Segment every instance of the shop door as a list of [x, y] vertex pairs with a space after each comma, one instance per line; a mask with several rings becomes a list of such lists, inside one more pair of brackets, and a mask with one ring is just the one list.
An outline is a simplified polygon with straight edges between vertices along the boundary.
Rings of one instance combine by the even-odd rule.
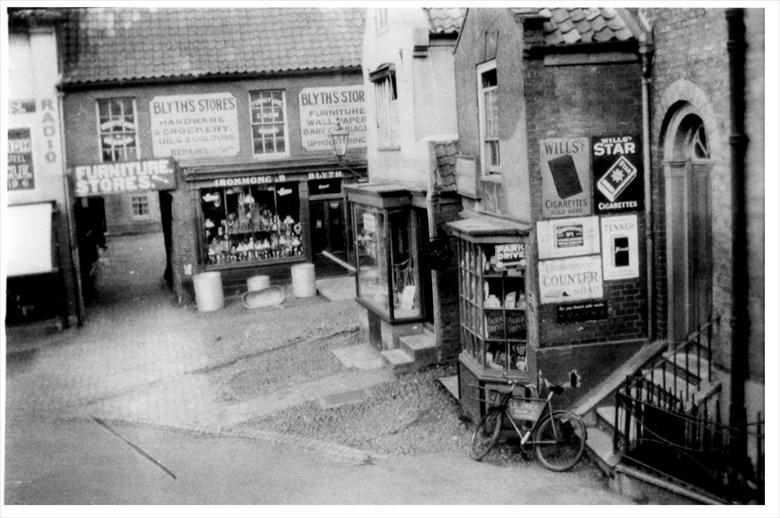
[[312, 201], [310, 207], [310, 212], [311, 230], [313, 253], [316, 254], [326, 250], [332, 253], [343, 253], [345, 250], [344, 220], [342, 199], [332, 199], [330, 200], [324, 200]]

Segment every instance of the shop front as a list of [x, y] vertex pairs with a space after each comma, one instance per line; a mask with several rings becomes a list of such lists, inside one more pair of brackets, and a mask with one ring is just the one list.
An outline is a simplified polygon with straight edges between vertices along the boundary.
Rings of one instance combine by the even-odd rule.
[[450, 232], [457, 237], [458, 248], [457, 259], [458, 265], [460, 317], [462, 351], [458, 359], [458, 376], [460, 400], [465, 410], [473, 417], [480, 416], [485, 412], [484, 402], [488, 400], [491, 384], [505, 383], [504, 375], [519, 380], [526, 384], [537, 384], [536, 354], [538, 339], [534, 327], [532, 293], [530, 286], [527, 252], [529, 248], [529, 228], [521, 224], [481, 216], [449, 222]]
[[422, 261], [423, 251], [428, 239], [427, 216], [424, 194], [418, 195], [401, 186], [382, 184], [348, 185], [345, 190], [352, 214], [352, 222], [356, 255], [357, 300], [363, 309], [360, 329], [372, 345], [381, 350], [390, 350], [398, 347], [398, 339], [413, 327], [428, 323], [432, 321], [431, 276], [429, 266]]
[[[358, 181], [364, 173], [334, 168], [332, 163], [319, 163], [308, 161], [304, 163], [274, 163], [273, 167], [259, 168], [256, 163], [230, 166], [198, 166], [185, 168], [183, 179], [192, 201], [194, 232], [197, 237], [183, 268], [186, 276], [195, 273], [190, 265], [196, 264], [199, 271], [222, 271], [223, 283], [229, 288], [243, 286], [247, 278], [261, 273], [280, 280], [289, 276], [289, 267], [294, 264], [313, 261], [316, 255], [324, 250], [343, 252], [345, 248], [345, 220], [342, 185]], [[187, 229], [175, 236], [181, 244], [179, 248], [187, 255]]]

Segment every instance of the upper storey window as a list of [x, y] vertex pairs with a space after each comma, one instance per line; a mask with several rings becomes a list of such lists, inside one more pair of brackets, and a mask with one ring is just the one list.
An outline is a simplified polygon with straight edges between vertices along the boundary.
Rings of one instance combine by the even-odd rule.
[[98, 126], [102, 161], [108, 162], [134, 160], [138, 158], [135, 113], [135, 100], [131, 98], [116, 98], [114, 99], [102, 99], [97, 101]]
[[252, 131], [253, 149], [254, 155], [263, 157], [276, 156], [284, 156], [288, 154], [286, 107], [286, 98], [284, 90], [265, 90], [250, 92], [250, 111]]
[[499, 116], [498, 112], [497, 93], [498, 83], [495, 60], [477, 66], [478, 94], [479, 126], [482, 170], [482, 174], [500, 173], [500, 149], [498, 125]]
[[400, 145], [400, 130], [397, 85], [395, 71], [393, 65], [385, 64], [370, 74], [370, 80], [374, 83], [375, 91], [377, 136], [379, 149], [397, 149]]

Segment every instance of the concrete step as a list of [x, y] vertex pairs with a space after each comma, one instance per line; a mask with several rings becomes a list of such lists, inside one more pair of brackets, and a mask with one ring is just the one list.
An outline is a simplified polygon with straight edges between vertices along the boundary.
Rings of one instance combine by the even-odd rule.
[[597, 421], [599, 427], [610, 433], [614, 430], [615, 426], [615, 406], [601, 406], [596, 409]]
[[620, 456], [613, 452], [613, 439], [612, 434], [597, 427], [587, 427], [586, 451], [589, 456], [595, 463], [605, 474], [610, 475], [613, 469], [620, 461]]
[[393, 350], [382, 351], [381, 354], [385, 361], [392, 370], [393, 374], [403, 374], [411, 371], [415, 369], [415, 363], [414, 359], [401, 349], [391, 349]]
[[399, 337], [400, 348], [408, 355], [420, 366], [428, 365], [436, 362], [437, 359], [436, 342], [435, 336], [431, 333], [427, 332], [421, 332], [423, 333], [406, 335]]
[[704, 492], [699, 489], [681, 482], [649, 471], [640, 467], [621, 462], [613, 470], [613, 476], [608, 480], [611, 489], [623, 495], [642, 503], [669, 505], [685, 505], [698, 504], [721, 505], [730, 503], [715, 496]]

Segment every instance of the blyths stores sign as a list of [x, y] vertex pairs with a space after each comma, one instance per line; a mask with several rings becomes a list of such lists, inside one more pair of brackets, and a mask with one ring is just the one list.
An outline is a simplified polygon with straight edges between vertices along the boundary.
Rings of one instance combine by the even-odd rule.
[[236, 99], [231, 93], [213, 93], [207, 94], [154, 97], [149, 105], [152, 135], [153, 155], [160, 158], [171, 157], [181, 159], [236, 156], [239, 151], [239, 137]]
[[169, 159], [154, 159], [139, 161], [106, 163], [74, 167], [75, 187], [75, 193], [77, 197], [136, 192], [142, 192], [152, 190], [166, 190], [175, 188], [175, 177], [173, 161]]
[[330, 151], [332, 145], [330, 139], [329, 132], [339, 121], [349, 132], [348, 149], [365, 147], [367, 120], [364, 87], [359, 85], [318, 88], [304, 88], [299, 95], [299, 100], [302, 146], [309, 151]]
[[638, 137], [630, 135], [599, 137], [592, 137], [592, 163], [594, 190], [593, 188], [595, 211], [600, 214], [627, 211], [637, 211], [643, 208], [643, 176], [641, 146]]
[[544, 219], [550, 218], [589, 215], [592, 213], [591, 204], [591, 183], [589, 146], [588, 137], [577, 137], [575, 138], [561, 138], [541, 139], [540, 144], [540, 161], [542, 184], [542, 207]]

